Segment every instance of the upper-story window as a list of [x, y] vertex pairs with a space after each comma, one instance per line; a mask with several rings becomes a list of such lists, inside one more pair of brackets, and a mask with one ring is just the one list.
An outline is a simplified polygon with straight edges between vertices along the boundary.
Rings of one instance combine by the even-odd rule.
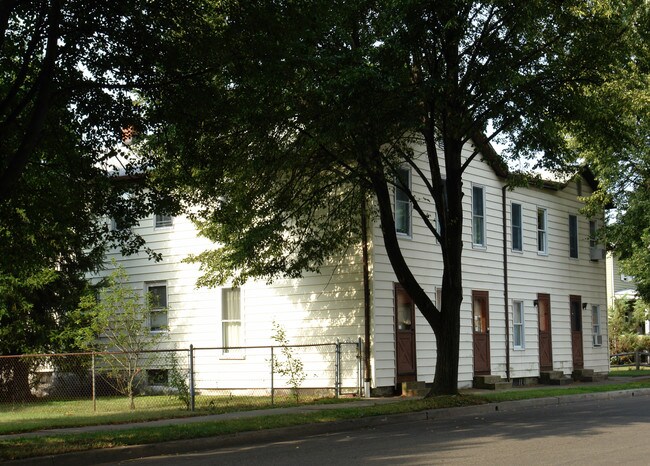
[[146, 291], [150, 300], [151, 309], [150, 316], [150, 331], [162, 331], [167, 329], [168, 323], [168, 310], [167, 305], [168, 301], [167, 294], [167, 287], [165, 282], [158, 282], [154, 283], [146, 283]]
[[412, 236], [412, 205], [406, 190], [411, 190], [411, 170], [407, 167], [401, 167], [397, 169], [397, 175], [395, 181], [395, 216], [396, 232], [401, 235], [408, 236]]
[[537, 208], [537, 250], [539, 254], [548, 254], [547, 216], [547, 209], [543, 208]]
[[518, 203], [511, 203], [511, 217], [512, 251], [523, 251], [523, 235], [522, 212], [522, 205]]
[[578, 258], [578, 219], [576, 215], [569, 215], [569, 254], [571, 258]]
[[594, 220], [590, 220], [589, 223], [589, 244], [590, 248], [593, 248], [597, 246], [597, 222]]
[[155, 223], [154, 221], [155, 228], [160, 228], [171, 227], [173, 224], [173, 217], [169, 215], [161, 214], [155, 214]]
[[485, 197], [485, 188], [482, 186], [472, 186], [472, 242], [474, 246], [485, 247], [486, 245]]

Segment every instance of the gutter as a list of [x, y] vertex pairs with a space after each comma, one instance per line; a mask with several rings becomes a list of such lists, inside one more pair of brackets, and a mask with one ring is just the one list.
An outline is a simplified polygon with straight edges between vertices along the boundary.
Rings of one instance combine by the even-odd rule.
[[502, 224], [503, 246], [503, 272], [504, 294], [505, 333], [506, 366], [506, 379], [510, 382], [510, 337], [509, 314], [508, 274], [507, 247], [507, 233], [506, 210], [506, 191], [509, 184], [505, 184], [502, 188]]
[[362, 246], [363, 268], [364, 318], [364, 348], [363, 352], [364, 372], [364, 397], [370, 397], [371, 372], [370, 353], [371, 348], [370, 343], [370, 335], [371, 331], [370, 324], [370, 319], [371, 315], [370, 308], [369, 267], [368, 242], [367, 219], [367, 212], [365, 192], [362, 193], [361, 210], [361, 226]]

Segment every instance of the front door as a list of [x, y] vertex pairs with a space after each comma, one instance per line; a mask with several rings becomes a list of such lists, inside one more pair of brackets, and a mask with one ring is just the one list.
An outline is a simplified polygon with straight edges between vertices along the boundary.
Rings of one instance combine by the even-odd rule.
[[415, 333], [415, 307], [413, 302], [409, 295], [399, 284], [395, 284], [395, 301], [396, 355], [396, 383], [411, 381], [417, 380], [416, 366]]
[[490, 365], [490, 351], [489, 330], [488, 291], [472, 291], [473, 334], [474, 372], [475, 375], [489, 375], [491, 370]]
[[540, 371], [548, 371], [553, 369], [552, 349], [551, 330], [551, 318], [550, 295], [546, 294], [538, 294], [537, 304], [538, 310], [539, 332], [539, 347]]
[[580, 296], [570, 295], [570, 308], [571, 330], [572, 353], [573, 365], [573, 369], [583, 369], [584, 367], [583, 345], [582, 330], [582, 305]]

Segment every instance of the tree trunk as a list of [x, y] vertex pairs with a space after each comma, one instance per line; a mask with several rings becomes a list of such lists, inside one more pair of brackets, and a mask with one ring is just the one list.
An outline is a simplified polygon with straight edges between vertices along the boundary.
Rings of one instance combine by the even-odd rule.
[[452, 141], [447, 141], [445, 152], [447, 171], [447, 182], [445, 186], [447, 203], [445, 209], [443, 235], [441, 246], [443, 262], [442, 295], [442, 302], [438, 304], [440, 312], [437, 321], [430, 322], [436, 338], [437, 359], [433, 386], [428, 396], [443, 395], [452, 395], [458, 393], [458, 375], [460, 336], [460, 310], [463, 299], [462, 270], [463, 228], [462, 182], [461, 159], [462, 144]]
[[33, 396], [30, 389], [29, 376], [30, 371], [29, 364], [20, 358], [10, 359], [12, 363], [11, 380], [9, 383], [9, 392], [12, 402], [23, 402], [32, 400]]

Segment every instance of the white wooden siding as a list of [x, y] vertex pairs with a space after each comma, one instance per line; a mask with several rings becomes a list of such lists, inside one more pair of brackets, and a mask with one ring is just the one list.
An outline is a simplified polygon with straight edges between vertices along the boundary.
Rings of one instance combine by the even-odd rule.
[[[604, 261], [589, 261], [589, 220], [578, 213], [583, 204], [578, 199], [575, 182], [560, 190], [521, 188], [506, 192], [506, 229], [507, 235], [509, 303], [504, 303], [503, 256], [502, 191], [504, 183], [486, 163], [476, 158], [467, 169], [464, 186], [463, 281], [464, 297], [461, 308], [459, 387], [470, 387], [473, 377], [471, 294], [474, 289], [489, 292], [489, 316], [491, 373], [506, 377], [506, 340], [505, 313], [507, 309], [509, 323], [510, 377], [535, 377], [539, 375], [538, 310], [532, 305], [539, 292], [551, 295], [553, 360], [554, 368], [569, 373], [573, 370], [569, 313], [569, 295], [579, 295], [584, 303], [606, 306]], [[395, 361], [393, 284], [396, 280], [383, 246], [380, 228], [377, 224], [374, 229], [374, 271], [373, 275], [374, 297], [374, 383], [378, 386], [389, 386], [395, 383]], [[434, 299], [436, 287], [441, 286], [442, 268], [439, 247], [416, 212], [413, 216], [413, 234], [411, 239], [399, 239], [402, 250], [408, 264], [426, 292]], [[417, 379], [429, 382], [433, 380], [435, 365], [435, 338], [426, 320], [417, 311], [416, 318]], [[472, 247], [471, 185], [479, 185], [485, 187], [486, 248]], [[597, 348], [592, 345], [590, 312], [583, 311], [583, 350], [585, 367], [600, 371], [608, 371], [607, 344]], [[525, 336], [525, 349], [515, 351], [512, 339], [512, 304], [515, 300], [524, 302]], [[511, 251], [510, 202], [519, 202], [522, 206], [523, 252]], [[548, 255], [537, 254], [537, 207], [547, 208]], [[568, 214], [578, 215], [579, 235], [579, 259], [569, 259]], [[422, 182], [413, 175], [413, 188], [416, 196], [427, 197]], [[588, 184], [583, 182], [583, 195], [589, 195]], [[427, 166], [423, 159], [420, 168], [428, 175]], [[603, 341], [607, 339], [606, 325], [602, 325]], [[470, 154], [467, 146], [463, 156]]]
[[[538, 318], [533, 302], [540, 292], [551, 296], [551, 318], [554, 368], [570, 374], [572, 367], [569, 310], [569, 295], [579, 295], [584, 303], [601, 305], [603, 342], [607, 342], [605, 278], [605, 261], [589, 261], [589, 221], [578, 213], [581, 206], [574, 183], [561, 190], [521, 188], [506, 192], [509, 301], [504, 303], [502, 200], [503, 181], [478, 156], [468, 167], [463, 186], [464, 227], [463, 232], [463, 300], [461, 307], [459, 387], [470, 387], [473, 377], [471, 294], [473, 290], [488, 291], [491, 365], [492, 374], [506, 376], [506, 311], [509, 319], [510, 377], [535, 377], [539, 375]], [[308, 274], [302, 279], [276, 281], [271, 285], [261, 282], [251, 282], [242, 287], [242, 343], [247, 346], [270, 345], [273, 321], [283, 325], [292, 344], [331, 342], [336, 339], [355, 341], [364, 334], [362, 267], [360, 250], [353, 250], [324, 267], [321, 274]], [[221, 289], [196, 288], [198, 265], [181, 262], [189, 255], [212, 247], [209, 241], [197, 237], [193, 224], [183, 217], [176, 217], [172, 228], [153, 229], [153, 218], [143, 220], [137, 230], [146, 240], [149, 247], [163, 255], [162, 263], [153, 263], [142, 254], [123, 258], [115, 251], [108, 255], [124, 265], [135, 288], [143, 290], [145, 282], [162, 281], [167, 283], [169, 312], [169, 338], [165, 345], [173, 347], [221, 347]], [[394, 285], [396, 279], [386, 253], [379, 225], [376, 221], [372, 228], [370, 257], [372, 313], [371, 320], [371, 362], [373, 387], [395, 386], [395, 353]], [[439, 246], [415, 210], [412, 219], [412, 237], [399, 239], [406, 260], [423, 289], [435, 300], [436, 289], [441, 286], [443, 272]], [[416, 310], [417, 379], [428, 382], [433, 381], [436, 359], [435, 338], [429, 324]], [[472, 248], [471, 191], [473, 183], [485, 188], [485, 247]], [[583, 314], [583, 348], [585, 367], [605, 372], [608, 365], [607, 344], [594, 348], [591, 339], [591, 315], [586, 310]], [[512, 338], [512, 301], [524, 302], [525, 349], [514, 351]], [[523, 250], [518, 253], [511, 250], [511, 201], [522, 204]], [[537, 206], [547, 208], [548, 255], [537, 254]], [[568, 241], [568, 214], [578, 214], [579, 258], [570, 260]], [[412, 174], [412, 189], [417, 198], [430, 198], [419, 176]], [[242, 359], [219, 358], [236, 373]], [[434, 206], [425, 202], [426, 214], [435, 219]], [[427, 177], [428, 166], [423, 158], [417, 162]], [[206, 372], [201, 376], [207, 384], [217, 375]], [[588, 184], [583, 182], [583, 195], [588, 195]], [[415, 148], [415, 152], [423, 155], [423, 148]], [[470, 154], [467, 146], [463, 156]], [[237, 377], [246, 378], [241, 372]]]

